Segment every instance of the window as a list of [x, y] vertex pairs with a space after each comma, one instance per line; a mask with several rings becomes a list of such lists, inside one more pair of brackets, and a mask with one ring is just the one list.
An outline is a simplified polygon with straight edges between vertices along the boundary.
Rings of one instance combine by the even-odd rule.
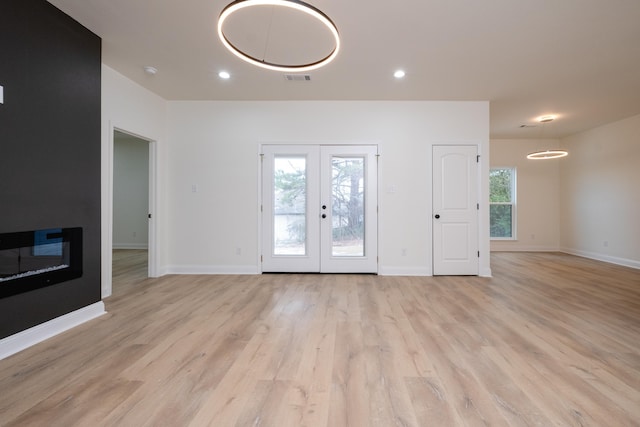
[[490, 238], [498, 240], [515, 240], [515, 229], [516, 173], [515, 168], [492, 168], [490, 171]]

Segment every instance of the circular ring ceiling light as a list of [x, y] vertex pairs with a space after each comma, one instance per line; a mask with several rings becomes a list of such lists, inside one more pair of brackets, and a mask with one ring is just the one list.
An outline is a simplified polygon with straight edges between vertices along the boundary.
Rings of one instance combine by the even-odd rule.
[[[536, 160], [543, 160], [560, 158], [568, 156], [568, 151], [559, 149], [555, 150], [550, 150], [548, 149], [530, 153], [527, 155], [527, 159]], [[544, 126], [547, 123], [551, 122], [558, 117], [555, 115], [547, 115], [543, 116], [539, 116], [536, 120]]]
[[[292, 72], [304, 72], [313, 70], [321, 67], [332, 61], [338, 54], [340, 47], [340, 40], [338, 31], [336, 26], [327, 15], [311, 5], [299, 0], [236, 0], [226, 6], [222, 11], [219, 17], [217, 27], [218, 35], [224, 46], [235, 55], [243, 60], [259, 67], [277, 71]], [[335, 42], [335, 48], [326, 56], [310, 63], [294, 64], [285, 64], [273, 63], [252, 56], [238, 48], [226, 37], [223, 28], [224, 21], [235, 12], [242, 9], [255, 6], [276, 6], [290, 8], [307, 14], [321, 22], [331, 33]]]
[[527, 155], [527, 159], [537, 160], [552, 159], [564, 157], [568, 155], [568, 152], [563, 150], [548, 150], [544, 151], [534, 152]]

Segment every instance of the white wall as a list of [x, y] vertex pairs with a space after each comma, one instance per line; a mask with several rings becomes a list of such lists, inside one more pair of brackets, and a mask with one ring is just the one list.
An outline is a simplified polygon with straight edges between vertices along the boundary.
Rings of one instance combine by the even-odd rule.
[[555, 139], [507, 139], [503, 140], [491, 140], [491, 155], [490, 164], [492, 168], [503, 167], [516, 167], [516, 240], [491, 240], [491, 251], [558, 251], [560, 246], [560, 220], [559, 216], [560, 208], [560, 166], [568, 158], [544, 160], [530, 160], [525, 157], [531, 152], [549, 148], [558, 148], [559, 141]]
[[[102, 70], [102, 202], [101, 210], [102, 216], [102, 296], [105, 297], [111, 294], [112, 203], [113, 139], [114, 129], [122, 130], [152, 142], [152, 155], [156, 159], [152, 161], [157, 165], [157, 170], [150, 172], [156, 178], [151, 181], [151, 193], [157, 196], [150, 201], [157, 231], [167, 228], [164, 216], [166, 199], [164, 197], [165, 180], [161, 170], [166, 169], [165, 144], [166, 101], [123, 76], [104, 64]], [[150, 253], [149, 264], [152, 272], [166, 263], [164, 235], [158, 231], [157, 236], [149, 235], [150, 246], [154, 246], [153, 239], [157, 239], [155, 246], [159, 249], [155, 255]]]
[[566, 252], [629, 266], [640, 268], [640, 115], [639, 115], [563, 139], [563, 144], [570, 150], [570, 155], [563, 162], [560, 173], [561, 191], [561, 248]]
[[146, 249], [148, 245], [149, 181], [149, 142], [118, 132], [114, 132], [113, 214], [113, 249]]
[[[483, 158], [481, 200], [488, 200], [489, 102], [340, 102], [336, 101], [238, 102], [168, 102], [167, 197], [167, 263], [165, 272], [204, 272], [255, 273], [259, 271], [259, 202], [259, 143], [321, 143], [325, 144], [368, 143], [378, 144], [381, 155], [379, 163], [379, 238], [380, 274], [431, 274], [431, 148], [433, 144], [453, 143], [478, 144]], [[488, 207], [484, 206], [481, 212], [481, 252], [480, 275], [489, 275]], [[397, 190], [393, 193], [386, 191], [393, 186]]]

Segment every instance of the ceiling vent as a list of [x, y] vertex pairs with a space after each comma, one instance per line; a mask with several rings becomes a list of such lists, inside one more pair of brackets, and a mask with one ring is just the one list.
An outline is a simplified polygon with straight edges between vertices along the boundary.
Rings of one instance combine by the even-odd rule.
[[302, 74], [285, 74], [284, 76], [285, 80], [289, 81], [304, 82], [311, 81], [311, 77], [310, 75]]

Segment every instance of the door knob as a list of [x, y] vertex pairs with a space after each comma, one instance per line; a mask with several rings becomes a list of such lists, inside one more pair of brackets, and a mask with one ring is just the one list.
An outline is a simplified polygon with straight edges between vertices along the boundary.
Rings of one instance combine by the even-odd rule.
[[322, 214], [322, 217], [323, 219], [326, 218], [326, 214]]
[[322, 209], [324, 210], [328, 207], [326, 205], [322, 205]]
[[436, 219], [439, 219], [440, 217], [439, 213], [438, 215], [437, 213], [435, 216]]

